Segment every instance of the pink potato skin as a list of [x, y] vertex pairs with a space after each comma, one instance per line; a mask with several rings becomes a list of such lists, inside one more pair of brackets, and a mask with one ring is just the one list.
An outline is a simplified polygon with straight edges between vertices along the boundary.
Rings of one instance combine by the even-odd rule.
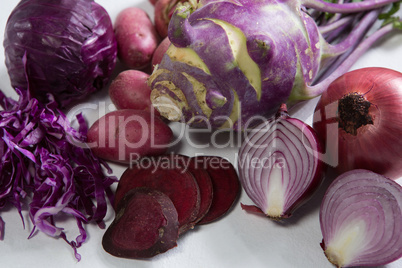
[[118, 110], [125, 109], [144, 110], [149, 112], [153, 112], [159, 116], [159, 114], [156, 109], [153, 108], [150, 98], [151, 90], [147, 83], [147, 79], [149, 78], [149, 74], [138, 70], [125, 70], [118, 74], [116, 78], [111, 82], [109, 89], [109, 95], [112, 102]]
[[120, 163], [128, 164], [142, 156], [151, 156], [160, 155], [166, 153], [173, 138], [173, 133], [169, 126], [158, 116], [154, 116], [150, 113], [146, 111], [127, 109], [122, 110], [118, 110], [108, 113], [96, 121], [90, 128], [87, 135], [87, 144], [95, 155], [103, 159]]
[[118, 57], [129, 69], [143, 69], [150, 65], [152, 58], [152, 56], [160, 41], [160, 38], [148, 14], [140, 8], [134, 7], [130, 7], [123, 10], [117, 15], [114, 26], [114, 31], [116, 36], [118, 48]]
[[177, 2], [182, 2], [178, 0], [158, 0], [155, 5], [154, 14], [155, 26], [156, 30], [161, 38], [163, 38], [167, 37], [168, 33], [168, 27], [172, 14], [175, 9], [174, 7], [176, 6]]
[[152, 70], [154, 69], [155, 65], [160, 64], [164, 55], [169, 47], [171, 43], [168, 37], [167, 37], [163, 39], [163, 40], [158, 46], [155, 51], [151, 61], [152, 65]]

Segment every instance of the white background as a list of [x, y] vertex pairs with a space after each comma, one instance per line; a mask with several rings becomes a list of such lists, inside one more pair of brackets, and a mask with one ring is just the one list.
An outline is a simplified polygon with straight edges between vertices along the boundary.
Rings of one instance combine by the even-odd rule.
[[[101, 241], [104, 230], [99, 229], [96, 225], [91, 224], [87, 226], [88, 240], [79, 250], [83, 260], [77, 262], [69, 245], [60, 239], [55, 239], [39, 233], [29, 240], [27, 239], [32, 229], [32, 225], [27, 215], [27, 210], [23, 211], [26, 226], [25, 230], [15, 207], [0, 212], [6, 224], [4, 241], [0, 241], [0, 267], [78, 267], [205, 267], [254, 267], [308, 268], [315, 267], [325, 268], [333, 267], [326, 259], [319, 245], [322, 238], [319, 223], [319, 206], [323, 193], [321, 189], [310, 202], [298, 210], [293, 217], [282, 224], [275, 223], [266, 218], [248, 214], [240, 209], [239, 203], [223, 220], [207, 225], [198, 227], [179, 238], [177, 247], [150, 260], [132, 260], [116, 258], [103, 251]], [[402, 33], [377, 44], [354, 65], [353, 69], [372, 66], [380, 66], [402, 71]], [[227, 158], [235, 164], [236, 145], [218, 149], [210, 147], [196, 150], [189, 144], [193, 140], [184, 140], [175, 148], [179, 152], [191, 156], [197, 153], [219, 155]], [[130, 6], [142, 7], [153, 19], [153, 7], [145, 0], [99, 0], [98, 2], [108, 11], [113, 21], [120, 10]], [[9, 14], [19, 1], [15, 0], [2, 0], [0, 6], [0, 43], [2, 44], [5, 25]], [[0, 60], [0, 88], [9, 96], [15, 96], [11, 87], [4, 62], [4, 53], [1, 45]], [[316, 99], [302, 104], [292, 111], [292, 115], [310, 123]], [[68, 220], [60, 225], [65, 227], [69, 239], [75, 238], [77, 234], [74, 220]], [[87, 103], [96, 103], [103, 101], [110, 104], [107, 93], [107, 88], [92, 97]], [[91, 124], [100, 114], [93, 111], [85, 115]], [[126, 167], [112, 165], [115, 175], [119, 177]], [[384, 267], [391, 268], [402, 267], [402, 259]], [[252, 204], [243, 191], [239, 202]], [[110, 208], [106, 221], [107, 226], [111, 223], [114, 214]], [[181, 129], [182, 126], [172, 125], [174, 129]], [[402, 178], [397, 181], [402, 184]]]

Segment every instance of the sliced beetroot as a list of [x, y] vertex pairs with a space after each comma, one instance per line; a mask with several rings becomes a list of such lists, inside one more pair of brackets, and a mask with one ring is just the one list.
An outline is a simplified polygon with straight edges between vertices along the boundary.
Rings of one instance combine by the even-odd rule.
[[156, 169], [163, 170], [171, 169], [180, 170], [180, 172], [184, 172], [186, 166], [189, 160], [188, 156], [177, 154], [167, 154], [154, 157], [142, 157], [137, 161], [132, 163], [132, 165], [125, 171], [130, 174], [123, 178], [124, 172], [120, 179], [115, 196], [113, 207], [116, 211], [119, 201], [123, 198], [124, 195], [129, 189], [124, 190], [118, 189], [123, 187], [126, 188], [126, 186], [131, 177], [135, 177], [139, 173], [146, 169], [149, 171], [154, 172]]
[[161, 169], [177, 168], [181, 170], [185, 170], [191, 173], [194, 177], [197, 183], [199, 189], [200, 195], [200, 204], [199, 211], [195, 220], [184, 226], [180, 230], [180, 234], [194, 227], [207, 213], [212, 203], [213, 193], [213, 187], [211, 179], [208, 172], [202, 168], [197, 168], [193, 157], [190, 158], [189, 156], [178, 154], [166, 154], [158, 157], [159, 165]]
[[193, 160], [196, 167], [200, 169], [205, 169], [208, 173], [211, 179], [213, 188], [213, 196], [212, 203], [208, 212], [197, 224], [206, 224], [216, 220], [225, 215], [230, 209], [238, 198], [241, 190], [241, 187], [238, 175], [233, 165], [227, 160], [221, 157], [215, 156], [196, 156]]
[[[159, 166], [162, 168], [172, 168], [172, 167], [189, 171], [194, 177], [198, 185], [200, 193], [200, 206], [198, 214], [196, 219], [191, 223], [187, 225], [188, 230], [191, 228], [207, 214], [212, 203], [213, 193], [213, 187], [211, 179], [206, 169], [196, 167], [195, 158], [184, 155], [178, 154], [168, 154], [157, 157], [159, 158]], [[182, 227], [181, 232], [185, 231]]]
[[195, 224], [202, 220], [208, 212], [212, 204], [213, 196], [213, 187], [211, 178], [209, 174], [205, 169], [201, 168], [197, 168], [195, 158], [190, 158], [187, 166], [188, 170], [192, 173], [196, 180], [198, 184], [200, 192], [201, 199], [199, 212], [196, 221], [193, 223]]
[[115, 205], [119, 206], [119, 202], [127, 192], [136, 187], [149, 187], [160, 191], [168, 195], [174, 204], [178, 213], [179, 227], [179, 234], [193, 227], [193, 223], [197, 217], [200, 206], [200, 193], [198, 185], [193, 175], [188, 171], [184, 169], [179, 165], [168, 166], [168, 162], [160, 162], [167, 160], [164, 157], [160, 158], [156, 157], [154, 158], [150, 158], [153, 164], [145, 166], [138, 165], [127, 169], [122, 175], [118, 184], [115, 196]]
[[142, 187], [130, 190], [119, 203], [115, 219], [106, 231], [103, 237], [102, 243], [104, 250], [114, 256], [126, 258], [150, 258], [160, 253], [162, 253], [178, 245], [177, 244], [179, 223], [176, 209], [170, 198], [165, 194], [159, 191], [149, 188]]
[[189, 160], [190, 162], [190, 157], [185, 155], [172, 153], [170, 154], [162, 155], [157, 158], [161, 159], [159, 160], [161, 168], [165, 169], [168, 168], [168, 169], [175, 168], [182, 170], [189, 170], [187, 169], [188, 165]]
[[118, 183], [117, 190], [116, 189], [114, 200], [113, 207], [116, 213], [117, 213], [118, 208], [120, 201], [122, 201], [124, 196], [127, 192], [133, 188], [132, 186], [130, 189], [127, 185], [129, 182], [129, 180], [128, 176], [124, 176], [128, 171], [130, 169], [130, 177], [135, 177], [137, 173], [141, 172], [143, 170], [136, 167], [132, 167], [126, 170], [121, 177]]

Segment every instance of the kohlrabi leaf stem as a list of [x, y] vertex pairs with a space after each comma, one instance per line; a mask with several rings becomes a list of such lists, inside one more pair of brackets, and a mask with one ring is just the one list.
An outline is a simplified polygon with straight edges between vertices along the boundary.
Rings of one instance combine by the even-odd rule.
[[320, 33], [324, 35], [332, 32], [337, 30], [345, 25], [348, 25], [353, 21], [354, 17], [355, 16], [347, 16], [342, 18], [341, 18], [331, 23], [326, 24], [321, 26], [318, 26]]
[[367, 11], [385, 6], [391, 4], [395, 2], [395, 0], [387, 0], [369, 1], [355, 2], [339, 4], [335, 3], [330, 3], [320, 0], [301, 0], [301, 4], [306, 7], [315, 9], [319, 11], [333, 13], [351, 13]]
[[306, 84], [305, 91], [305, 96], [312, 98], [321, 95], [328, 87], [331, 83], [341, 75], [349, 70], [356, 61], [377, 41], [386, 35], [389, 34], [395, 30], [392, 23], [381, 28], [372, 34], [362, 41], [350, 55], [338, 65], [335, 62], [336, 69], [331, 72], [326, 78], [317, 84], [311, 86]]
[[[333, 45], [329, 43], [325, 43], [322, 49], [323, 53], [321, 66], [325, 67], [327, 68], [322, 68], [323, 72], [319, 73], [313, 83], [314, 85], [306, 83], [305, 84], [304, 88], [300, 88], [299, 91], [293, 91], [289, 99], [289, 104], [296, 100], [307, 99], [320, 95], [333, 80], [350, 68], [353, 64], [373, 43], [369, 43], [367, 47], [361, 43], [370, 42], [371, 38], [363, 41], [364, 37], [376, 21], [382, 9], [377, 9], [367, 13], [354, 27], [352, 31], [348, 31], [349, 34], [344, 38], [342, 38], [342, 32], [334, 31], [339, 37], [341, 41], [337, 44]], [[357, 53], [354, 58], [350, 56], [354, 54], [355, 48]], [[329, 42], [334, 40], [325, 40]]]
[[339, 43], [334, 45], [329, 44], [323, 48], [323, 54], [333, 57], [333, 56], [337, 56], [344, 53], [357, 44], [372, 26], [376, 21], [381, 10], [377, 9], [370, 12], [365, 15], [361, 20], [354, 28], [352, 32], [343, 40]]

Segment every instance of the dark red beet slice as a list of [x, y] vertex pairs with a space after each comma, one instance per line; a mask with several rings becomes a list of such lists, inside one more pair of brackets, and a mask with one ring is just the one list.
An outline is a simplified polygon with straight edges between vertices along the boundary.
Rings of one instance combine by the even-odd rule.
[[[113, 206], [113, 207], [116, 213], [120, 202], [123, 198], [126, 193], [133, 188], [129, 188], [126, 186], [124, 185], [128, 184], [128, 178], [123, 177], [123, 176], [127, 171], [128, 173], [128, 168], [123, 174], [120, 179], [118, 183], [117, 190], [116, 189]], [[138, 172], [139, 174], [142, 170], [135, 167], [131, 168], [130, 169], [130, 177], [135, 177]], [[123, 192], [123, 188], [125, 188], [124, 190]]]
[[[212, 203], [213, 193], [213, 187], [211, 179], [206, 169], [201, 168], [197, 168], [193, 157], [189, 157], [184, 155], [178, 154], [170, 154], [168, 155], [164, 155], [159, 157], [164, 160], [163, 163], [165, 164], [160, 166], [162, 167], [169, 168], [173, 167], [186, 170], [190, 172], [194, 177], [199, 187], [200, 195], [200, 208], [197, 217], [193, 223], [187, 225], [188, 229], [192, 228], [199, 221], [204, 217], [209, 210]], [[181, 233], [186, 230], [182, 227]]]
[[[159, 169], [171, 169], [184, 170], [188, 162], [189, 157], [184, 155], [176, 154], [165, 154], [167, 155], [154, 156], [141, 158], [136, 162], [131, 163], [130, 170], [130, 177], [134, 177], [138, 173], [146, 169], [151, 169], [153, 172], [156, 168]], [[122, 199], [125, 193], [124, 191], [120, 191], [116, 194], [113, 206], [116, 211], [118, 202]], [[118, 185], [122, 184], [120, 181]]]
[[200, 168], [196, 168], [194, 158], [179, 154], [170, 154], [166, 155], [163, 155], [159, 157], [161, 159], [160, 164], [161, 168], [171, 168], [173, 167], [189, 171], [194, 177], [198, 185], [200, 193], [200, 206], [199, 211], [195, 220], [180, 229], [180, 234], [192, 228], [205, 216], [209, 209], [212, 203], [213, 193], [213, 188], [211, 179], [208, 173], [205, 169]]
[[195, 167], [207, 170], [211, 179], [213, 187], [213, 198], [212, 203], [208, 212], [197, 224], [206, 224], [216, 220], [226, 214], [238, 198], [241, 190], [241, 187], [237, 172], [232, 164], [227, 160], [221, 157], [215, 156], [198, 156], [194, 158]]
[[[184, 155], [178, 154], [170, 154], [161, 156], [165, 161], [169, 161], [169, 164], [164, 165], [167, 167], [171, 167], [174, 166], [178, 168], [182, 168], [190, 172], [194, 177], [199, 187], [200, 195], [200, 206], [198, 214], [196, 219], [191, 223], [187, 225], [187, 229], [191, 229], [205, 216], [209, 209], [212, 203], [213, 193], [213, 187], [211, 179], [208, 172], [204, 169], [200, 168], [197, 168], [193, 157], [189, 157]], [[186, 231], [183, 227], [180, 233]]]
[[205, 217], [209, 210], [211, 206], [213, 198], [213, 188], [212, 181], [209, 174], [206, 169], [201, 168], [197, 168], [195, 161], [195, 158], [190, 158], [187, 167], [189, 171], [193, 174], [198, 184], [200, 191], [201, 198], [200, 209], [195, 222], [193, 223], [195, 224]]
[[158, 163], [158, 158], [154, 158], [154, 164], [142, 167], [139, 165], [135, 167], [129, 168], [122, 175], [118, 184], [115, 196], [115, 206], [119, 204], [119, 202], [128, 191], [137, 187], [149, 187], [160, 191], [168, 195], [174, 204], [178, 213], [179, 225], [179, 233], [181, 233], [193, 226], [192, 224], [197, 217], [200, 206], [200, 193], [198, 185], [193, 175], [188, 171], [179, 166], [171, 165], [170, 167], [168, 162], [160, 162], [162, 161], [167, 161], [163, 156]]
[[179, 223], [178, 222], [178, 215], [175, 206], [168, 196], [156, 190], [148, 188], [141, 187], [129, 191], [120, 202], [117, 209], [116, 217], [103, 236], [102, 243], [104, 250], [114, 256], [126, 258], [150, 258], [160, 253], [163, 253], [177, 245]]

